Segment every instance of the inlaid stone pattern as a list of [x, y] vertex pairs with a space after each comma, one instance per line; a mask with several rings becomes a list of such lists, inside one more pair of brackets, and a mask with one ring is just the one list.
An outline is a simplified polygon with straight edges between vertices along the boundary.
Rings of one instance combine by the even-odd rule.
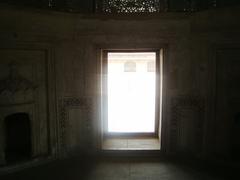
[[171, 152], [177, 152], [197, 154], [201, 152], [203, 139], [204, 111], [205, 113], [204, 106], [204, 98], [196, 96], [181, 96], [172, 98], [171, 107], [170, 140], [170, 146]]
[[[60, 131], [59, 136], [60, 155], [62, 156], [66, 156], [68, 154], [73, 150], [74, 151], [87, 149], [87, 148], [91, 147], [92, 143], [92, 120], [91, 116], [92, 112], [91, 99], [87, 98], [65, 97], [61, 99], [60, 99], [58, 103], [59, 119], [59, 127]], [[74, 138], [80, 141], [78, 142], [72, 138]]]

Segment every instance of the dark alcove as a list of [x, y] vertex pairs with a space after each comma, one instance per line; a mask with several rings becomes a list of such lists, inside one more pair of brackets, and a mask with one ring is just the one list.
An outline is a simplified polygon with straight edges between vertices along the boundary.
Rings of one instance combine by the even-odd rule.
[[240, 161], [240, 153], [239, 155], [240, 149], [240, 112], [238, 112], [237, 114], [236, 112], [234, 119], [233, 130], [231, 131], [232, 133], [232, 139], [233, 141], [232, 146], [232, 150], [231, 155], [232, 153], [232, 158], [236, 161]]
[[6, 141], [5, 154], [6, 162], [8, 163], [12, 163], [26, 160], [31, 158], [31, 129], [29, 115], [26, 113], [17, 113], [9, 115], [5, 119], [5, 124], [6, 130], [5, 128], [6, 136]]

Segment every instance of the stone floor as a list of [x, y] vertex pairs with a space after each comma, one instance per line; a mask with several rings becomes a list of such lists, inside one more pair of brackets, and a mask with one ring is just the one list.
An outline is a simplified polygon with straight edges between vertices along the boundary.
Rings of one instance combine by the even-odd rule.
[[216, 171], [213, 173], [205, 169], [188, 166], [177, 163], [170, 162], [166, 161], [162, 161], [154, 159], [137, 159], [119, 158], [115, 159], [111, 158], [103, 158], [96, 160], [86, 158], [86, 160], [76, 159], [58, 161], [49, 163], [41, 166], [35, 167], [6, 175], [0, 177], [1, 180], [46, 180], [50, 179], [63, 180], [205, 180], [236, 179], [232, 177], [221, 176], [222, 171]]
[[160, 142], [158, 138], [108, 138], [103, 141], [103, 147], [101, 147], [105, 150], [160, 150]]

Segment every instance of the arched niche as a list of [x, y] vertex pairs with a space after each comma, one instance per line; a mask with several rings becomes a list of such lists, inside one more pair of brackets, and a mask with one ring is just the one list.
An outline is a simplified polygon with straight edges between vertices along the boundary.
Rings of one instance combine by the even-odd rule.
[[17, 113], [11, 114], [5, 117], [4, 121], [5, 125], [5, 159], [6, 163], [13, 163], [30, 159], [32, 154], [31, 132], [31, 125], [29, 115], [28, 113], [24, 113], [20, 112], [22, 113]]

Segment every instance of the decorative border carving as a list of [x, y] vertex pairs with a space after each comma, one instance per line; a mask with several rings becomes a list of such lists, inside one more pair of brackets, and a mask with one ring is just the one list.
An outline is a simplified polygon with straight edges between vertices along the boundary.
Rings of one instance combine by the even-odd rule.
[[[65, 156], [67, 153], [68, 152], [67, 147], [67, 122], [69, 121], [68, 110], [72, 108], [74, 108], [85, 109], [87, 113], [87, 119], [85, 119], [84, 125], [85, 125], [84, 129], [85, 129], [90, 137], [91, 133], [90, 132], [92, 128], [91, 120], [92, 108], [92, 104], [90, 98], [82, 98], [70, 97], [66, 97], [61, 99], [60, 99], [58, 103], [59, 111], [59, 146], [61, 155]], [[89, 136], [88, 141], [89, 139], [88, 145], [92, 144], [90, 143], [91, 139]]]
[[172, 152], [178, 151], [178, 140], [180, 132], [179, 131], [179, 127], [182, 116], [181, 111], [185, 109], [192, 110], [198, 113], [199, 116], [198, 116], [195, 129], [195, 137], [196, 146], [195, 146], [198, 152], [200, 152], [202, 147], [203, 131], [204, 118], [205, 108], [205, 103], [204, 98], [197, 96], [180, 96], [172, 98], [171, 105], [171, 113], [170, 134], [170, 148]]

